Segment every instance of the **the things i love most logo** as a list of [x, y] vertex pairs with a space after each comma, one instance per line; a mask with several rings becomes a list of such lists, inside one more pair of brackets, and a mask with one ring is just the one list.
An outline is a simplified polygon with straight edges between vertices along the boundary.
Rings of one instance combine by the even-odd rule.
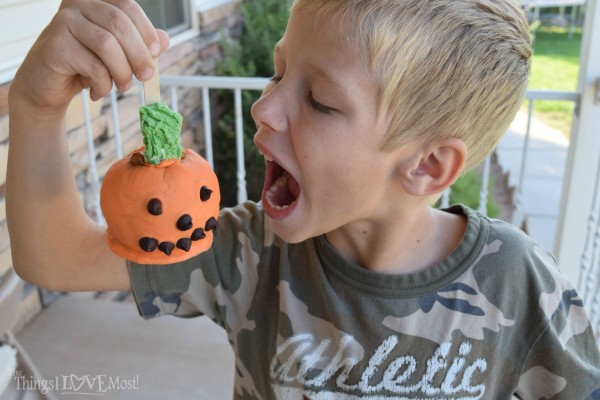
[[46, 394], [51, 391], [55, 391], [61, 394], [104, 395], [112, 391], [119, 390], [139, 390], [139, 374], [131, 377], [112, 376], [105, 374], [92, 375], [88, 374], [82, 375], [72, 374], [56, 376], [52, 379], [42, 379], [30, 375], [26, 375], [23, 371], [17, 369], [9, 372], [13, 379], [17, 390], [32, 391], [37, 391], [43, 394]]

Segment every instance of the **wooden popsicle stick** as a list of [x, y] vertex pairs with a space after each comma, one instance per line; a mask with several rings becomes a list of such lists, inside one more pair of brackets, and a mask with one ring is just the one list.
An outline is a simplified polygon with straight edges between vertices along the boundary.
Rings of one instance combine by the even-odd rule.
[[159, 77], [158, 62], [158, 58], [154, 58], [153, 61], [154, 74], [151, 78], [143, 83], [144, 97], [145, 106], [146, 105], [161, 101], [160, 96], [160, 86]]

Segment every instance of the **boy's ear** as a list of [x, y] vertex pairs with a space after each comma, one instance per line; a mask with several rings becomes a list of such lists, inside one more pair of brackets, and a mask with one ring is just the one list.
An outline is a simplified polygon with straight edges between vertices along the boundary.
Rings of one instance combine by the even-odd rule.
[[402, 178], [404, 190], [408, 193], [414, 196], [428, 196], [442, 192], [453, 183], [461, 174], [465, 165], [467, 156], [467, 150], [466, 146], [462, 140], [455, 138], [449, 138], [438, 141], [431, 145], [427, 145], [422, 148], [419, 156], [412, 164], [406, 165], [402, 173]]

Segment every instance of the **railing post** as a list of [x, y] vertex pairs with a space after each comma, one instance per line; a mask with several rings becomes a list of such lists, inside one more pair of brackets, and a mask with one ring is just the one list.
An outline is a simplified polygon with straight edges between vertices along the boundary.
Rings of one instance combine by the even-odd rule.
[[531, 124], [534, 108], [534, 99], [530, 99], [529, 101], [527, 125], [525, 138], [524, 140], [522, 156], [520, 166], [519, 177], [517, 185], [517, 189], [515, 203], [515, 211], [513, 217], [513, 224], [518, 227], [521, 227], [525, 218], [523, 207], [523, 188], [529, 145], [531, 130]]
[[178, 101], [177, 88], [176, 86], [172, 86], [170, 91], [171, 93], [171, 109], [178, 112], [179, 107], [178, 106]]
[[99, 178], [97, 170], [96, 155], [94, 143], [93, 130], [91, 123], [91, 115], [88, 100], [89, 97], [87, 89], [83, 89], [80, 94], [82, 101], [85, 124], [88, 152], [90, 165], [88, 171], [90, 175], [91, 185], [92, 183], [94, 209], [96, 216], [96, 220], [99, 224], [103, 224], [103, 217], [100, 205], [100, 198], [99, 194], [100, 188]]
[[114, 84], [112, 90], [111, 88], [110, 96], [111, 112], [113, 120], [113, 126], [115, 138], [116, 150], [117, 159], [121, 159], [123, 156], [123, 147], [122, 143], [121, 130], [119, 118], [118, 105], [118, 101], [116, 93], [116, 88]]
[[235, 120], [236, 136], [237, 169], [238, 202], [239, 203], [247, 201], [246, 174], [245, 166], [243, 122], [241, 89], [237, 88], [234, 91]]
[[486, 215], [488, 214], [487, 202], [488, 198], [488, 191], [489, 181], [491, 162], [491, 156], [487, 156], [484, 162], [482, 174], [482, 184], [480, 194], [480, 198], [478, 210], [481, 214]]
[[444, 190], [444, 191], [442, 194], [440, 204], [440, 208], [446, 208], [450, 206], [450, 201], [451, 189], [452, 191], [451, 186]]
[[208, 162], [214, 170], [214, 163], [212, 141], [212, 129], [210, 100], [208, 87], [202, 87], [203, 109], [204, 135], [206, 153], [205, 155]]

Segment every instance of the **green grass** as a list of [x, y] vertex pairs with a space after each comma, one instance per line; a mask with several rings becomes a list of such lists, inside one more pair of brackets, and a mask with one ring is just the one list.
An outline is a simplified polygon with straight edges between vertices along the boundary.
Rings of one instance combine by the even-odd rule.
[[[463, 204], [473, 209], [477, 210], [479, 206], [480, 194], [482, 183], [481, 171], [474, 169], [461, 176], [451, 187], [450, 200], [450, 204]], [[487, 212], [487, 215], [495, 219], [499, 214], [499, 209], [491, 195], [491, 191], [495, 185], [495, 180], [493, 176], [490, 176], [488, 187]], [[440, 201], [438, 201], [436, 206], [439, 207]]]
[[[573, 38], [569, 40], [567, 27], [550, 26], [542, 24], [535, 32], [534, 49], [529, 89], [545, 89], [550, 90], [573, 91], [577, 90], [579, 67], [579, 60], [581, 40], [581, 28], [575, 28]], [[535, 106], [536, 117], [542, 120], [550, 126], [559, 130], [569, 137], [570, 133], [574, 103], [566, 101], [536, 101]]]

